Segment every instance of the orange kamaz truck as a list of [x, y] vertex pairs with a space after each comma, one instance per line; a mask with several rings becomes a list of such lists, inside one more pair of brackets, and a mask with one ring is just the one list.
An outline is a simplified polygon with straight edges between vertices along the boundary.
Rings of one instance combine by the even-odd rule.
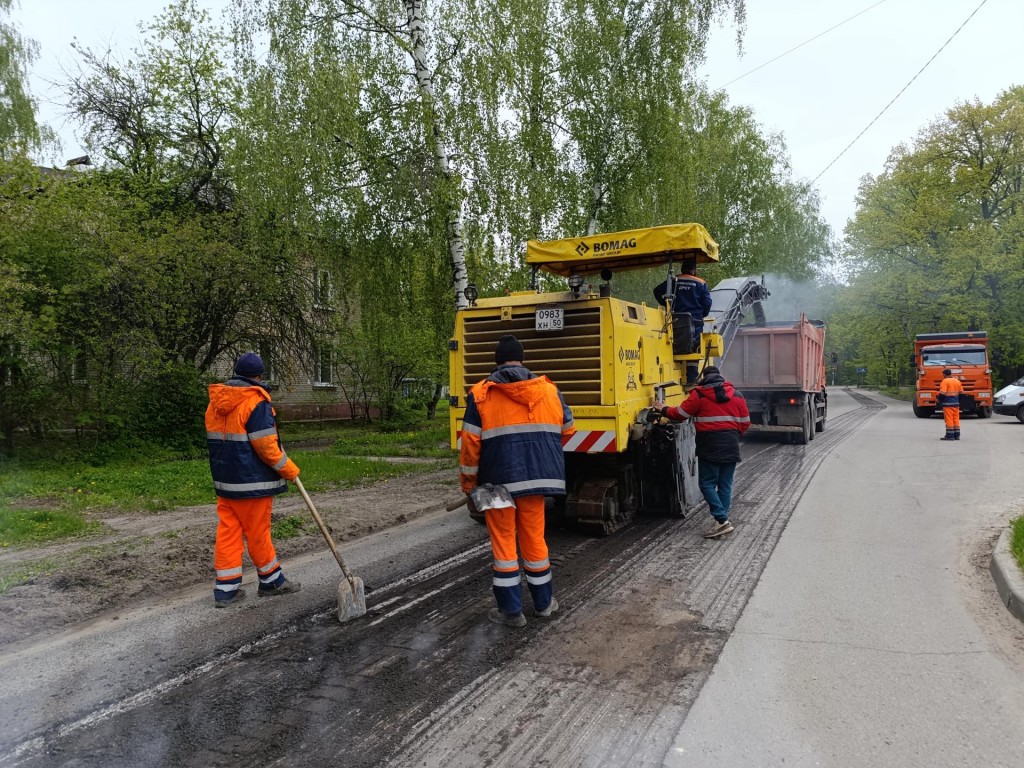
[[987, 418], [992, 414], [993, 396], [991, 369], [989, 364], [987, 332], [981, 331], [916, 334], [914, 354], [911, 358], [911, 364], [916, 371], [916, 392], [912, 410], [918, 418], [928, 418], [935, 413], [939, 387], [943, 377], [943, 370], [948, 368], [963, 386], [960, 402], [961, 413], [975, 413], [980, 418]]

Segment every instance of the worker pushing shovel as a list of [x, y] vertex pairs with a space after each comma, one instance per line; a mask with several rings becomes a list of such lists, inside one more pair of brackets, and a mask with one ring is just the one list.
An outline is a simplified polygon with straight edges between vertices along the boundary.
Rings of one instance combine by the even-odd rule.
[[251, 560], [256, 565], [259, 580], [258, 595], [262, 597], [298, 592], [301, 587], [299, 582], [285, 578], [271, 538], [271, 516], [273, 496], [285, 492], [287, 480], [296, 484], [327, 541], [345, 576], [339, 587], [339, 621], [345, 621], [366, 613], [363, 581], [349, 572], [326, 528], [298, 477], [299, 469], [287, 456], [281, 446], [269, 392], [263, 383], [264, 363], [258, 355], [249, 351], [237, 360], [232, 379], [209, 387], [210, 403], [205, 416], [211, 471], [217, 496], [218, 525], [215, 548], [216, 581], [214, 591], [214, 605], [220, 609], [240, 601], [246, 592], [241, 588], [243, 546], [247, 543]]

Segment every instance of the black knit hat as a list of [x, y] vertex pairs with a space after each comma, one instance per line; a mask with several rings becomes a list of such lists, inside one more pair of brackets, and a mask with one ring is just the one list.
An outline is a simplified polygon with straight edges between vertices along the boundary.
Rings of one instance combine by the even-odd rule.
[[952, 374], [952, 370], [948, 368], [944, 368], [942, 372], [944, 376], [951, 376]]
[[703, 376], [706, 377], [710, 375], [721, 375], [718, 367], [714, 366], [708, 366], [703, 369]]
[[522, 362], [525, 358], [524, 347], [514, 335], [503, 335], [499, 341], [495, 350], [495, 360], [498, 365], [511, 361], [518, 361]]
[[234, 368], [234, 373], [244, 377], [262, 376], [265, 372], [265, 366], [260, 356], [252, 352], [247, 352], [240, 356], [237, 361]]

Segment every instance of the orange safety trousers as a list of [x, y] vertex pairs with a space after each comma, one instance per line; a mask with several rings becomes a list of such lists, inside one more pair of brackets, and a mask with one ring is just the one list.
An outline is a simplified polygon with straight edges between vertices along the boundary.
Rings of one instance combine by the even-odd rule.
[[489, 533], [494, 561], [493, 574], [493, 589], [499, 610], [507, 614], [518, 614], [522, 609], [522, 597], [517, 542], [522, 553], [527, 583], [535, 609], [544, 610], [550, 605], [552, 597], [552, 578], [547, 546], [544, 538], [545, 518], [545, 497], [540, 494], [515, 498], [516, 508], [486, 509], [485, 519]]
[[236, 499], [217, 497], [218, 524], [215, 543], [215, 566], [216, 574], [215, 597], [221, 599], [230, 598], [242, 582], [242, 566], [243, 546], [247, 546], [250, 558], [257, 569], [261, 589], [272, 589], [284, 580], [271, 537], [271, 516], [273, 496]]
[[960, 407], [944, 407], [943, 411], [945, 423], [947, 430], [958, 429], [960, 428]]

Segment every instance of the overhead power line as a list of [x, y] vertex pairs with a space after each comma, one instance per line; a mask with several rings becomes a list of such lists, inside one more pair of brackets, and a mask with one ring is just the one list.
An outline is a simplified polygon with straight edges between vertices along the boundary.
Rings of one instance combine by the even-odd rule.
[[780, 59], [832, 31], [863, 14], [884, 3], [887, 0], [879, 0], [879, 1], [829, 28], [809, 39], [750, 70], [713, 90], [720, 90], [738, 81]]
[[959, 33], [980, 9], [985, 5], [988, 0], [982, 0], [981, 2], [953, 33], [894, 97], [842, 151], [816, 176], [809, 182], [808, 187], [812, 185], [834, 165], [870, 128], [892, 105], [909, 87], [944, 49]]

